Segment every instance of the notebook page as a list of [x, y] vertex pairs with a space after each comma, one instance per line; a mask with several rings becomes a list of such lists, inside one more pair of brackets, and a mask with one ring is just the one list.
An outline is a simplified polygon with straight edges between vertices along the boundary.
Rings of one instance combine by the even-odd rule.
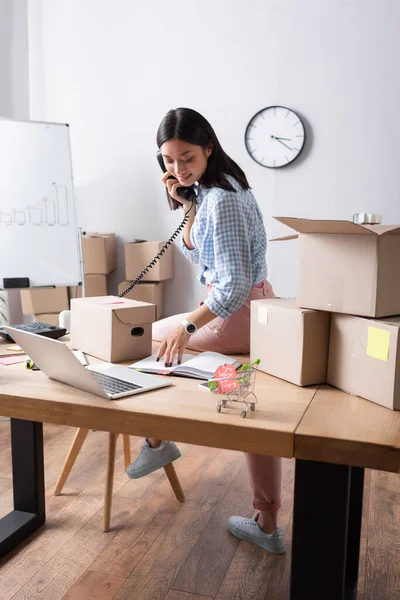
[[[174, 363], [172, 367], [165, 367], [164, 358], [161, 358], [157, 363], [156, 358], [156, 353], [150, 356], [141, 360], [130, 365], [128, 367], [145, 371], [148, 369], [154, 372], [173, 372], [177, 366], [177, 358], [175, 358]], [[182, 365], [194, 357], [190, 354], [184, 354], [182, 358]]]
[[[210, 374], [211, 377], [218, 367], [223, 364], [231, 364], [236, 367], [240, 366], [240, 363], [228, 356], [219, 353], [213, 352], [204, 352], [194, 357], [192, 355], [190, 362], [186, 367]], [[180, 367], [177, 367], [175, 371], [179, 372]]]

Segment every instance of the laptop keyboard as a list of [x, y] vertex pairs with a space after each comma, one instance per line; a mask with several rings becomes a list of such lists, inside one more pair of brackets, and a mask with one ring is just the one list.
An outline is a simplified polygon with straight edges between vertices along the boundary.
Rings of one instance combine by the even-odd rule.
[[89, 372], [96, 381], [104, 390], [108, 394], [113, 395], [126, 392], [131, 391], [138, 389], [142, 389], [143, 386], [129, 382], [124, 381], [113, 377], [112, 376], [95, 371], [90, 370]]

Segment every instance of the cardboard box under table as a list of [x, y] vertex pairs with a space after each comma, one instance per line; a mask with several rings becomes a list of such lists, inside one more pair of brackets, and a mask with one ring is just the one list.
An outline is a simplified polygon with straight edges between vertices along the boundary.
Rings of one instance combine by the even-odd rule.
[[[399, 274], [400, 240], [400, 225], [361, 225], [346, 221], [323, 221], [282, 217], [274, 218], [299, 232], [299, 259], [297, 297], [298, 304], [302, 307], [370, 317], [382, 317], [400, 314], [400, 278]], [[298, 236], [288, 236], [279, 240], [290, 239]]]
[[152, 304], [110, 296], [102, 297], [71, 299], [71, 343], [74, 348], [109, 362], [119, 362], [149, 356], [152, 350], [152, 324], [155, 320], [156, 306]]
[[330, 317], [329, 313], [298, 308], [294, 300], [286, 299], [264, 299], [251, 301], [251, 360], [260, 359], [259, 369], [267, 373], [301, 386], [325, 383], [326, 377], [329, 339]]
[[[143, 241], [141, 242], [133, 242], [125, 244], [125, 261], [126, 279], [131, 281], [135, 279], [144, 268], [152, 262], [154, 258], [161, 250], [166, 243], [162, 241], [155, 241], [149, 242]], [[142, 281], [156, 282], [170, 279], [173, 275], [173, 250], [170, 246], [155, 263], [154, 265], [143, 278]]]
[[331, 385], [351, 394], [357, 395], [393, 410], [400, 410], [400, 317], [396, 317], [377, 320], [337, 314], [332, 316], [331, 333], [328, 367], [327, 382]]

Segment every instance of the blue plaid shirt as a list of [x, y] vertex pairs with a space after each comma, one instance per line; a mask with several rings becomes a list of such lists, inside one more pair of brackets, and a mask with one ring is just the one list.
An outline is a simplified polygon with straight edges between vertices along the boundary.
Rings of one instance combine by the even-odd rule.
[[212, 289], [204, 302], [213, 313], [224, 319], [228, 318], [245, 303], [251, 287], [265, 280], [267, 275], [266, 256], [266, 234], [260, 209], [251, 191], [242, 189], [236, 180], [228, 175], [228, 180], [237, 191], [233, 192], [216, 187], [208, 189], [200, 185], [197, 191], [197, 213], [190, 234], [193, 250], [188, 249], [182, 237], [181, 247], [184, 255], [190, 262], [200, 264], [201, 270], [199, 277], [201, 283], [212, 286]]

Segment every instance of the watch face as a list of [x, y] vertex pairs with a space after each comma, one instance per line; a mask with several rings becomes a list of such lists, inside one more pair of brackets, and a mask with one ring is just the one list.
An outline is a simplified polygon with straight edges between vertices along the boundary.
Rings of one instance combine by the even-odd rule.
[[245, 142], [246, 148], [250, 155], [256, 162], [262, 166], [272, 168], [277, 168], [285, 166], [295, 160], [302, 150], [305, 142], [305, 129], [301, 120], [297, 114], [288, 108], [279, 106], [272, 106], [263, 109], [254, 115], [247, 126], [245, 134]]
[[191, 323], [188, 323], [186, 326], [186, 330], [188, 334], [192, 334], [196, 332], [197, 328], [195, 324]]

